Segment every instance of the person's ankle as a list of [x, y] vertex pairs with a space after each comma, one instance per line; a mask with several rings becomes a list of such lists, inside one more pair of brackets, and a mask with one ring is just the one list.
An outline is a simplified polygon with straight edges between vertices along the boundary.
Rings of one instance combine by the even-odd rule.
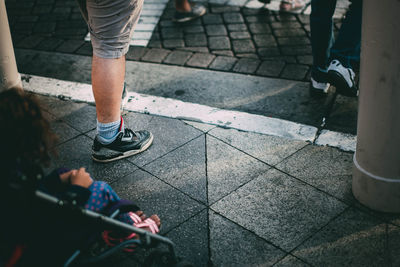
[[186, 1], [181, 4], [177, 4], [176, 7], [175, 6], [177, 12], [190, 12], [191, 10], [191, 6], [189, 2]]

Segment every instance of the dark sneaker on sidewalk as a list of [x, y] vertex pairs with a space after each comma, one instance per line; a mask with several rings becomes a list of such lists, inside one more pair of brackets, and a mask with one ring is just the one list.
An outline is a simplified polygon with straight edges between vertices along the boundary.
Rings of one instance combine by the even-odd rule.
[[330, 64], [328, 68], [328, 79], [331, 84], [336, 87], [337, 92], [342, 95], [354, 97], [358, 96], [358, 89], [355, 80], [355, 75], [354, 71], [350, 68], [345, 67], [337, 60], [333, 60]]
[[189, 12], [184, 12], [176, 11], [173, 19], [172, 20], [180, 23], [190, 21], [197, 18], [203, 16], [206, 12], [206, 7], [202, 5], [197, 3], [191, 6], [191, 11]]
[[145, 150], [152, 144], [153, 140], [153, 135], [149, 131], [143, 130], [134, 132], [130, 129], [124, 129], [124, 131], [119, 133], [115, 141], [109, 144], [105, 145], [99, 142], [96, 135], [92, 149], [92, 157], [94, 161], [101, 162], [105, 163], [128, 157], [139, 153]]
[[309, 90], [311, 98], [312, 97], [323, 97], [327, 95], [330, 85], [327, 81], [327, 73], [320, 71], [311, 74], [311, 78]]

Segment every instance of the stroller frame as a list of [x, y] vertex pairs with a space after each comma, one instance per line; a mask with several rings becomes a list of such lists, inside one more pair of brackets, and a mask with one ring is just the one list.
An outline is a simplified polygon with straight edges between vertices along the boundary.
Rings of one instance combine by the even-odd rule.
[[96, 223], [100, 223], [105, 229], [112, 230], [116, 230], [132, 232], [138, 235], [141, 239], [127, 240], [111, 248], [109, 248], [98, 255], [78, 261], [77, 260], [82, 251], [78, 249], [67, 259], [63, 266], [67, 267], [74, 263], [82, 264], [95, 263], [101, 261], [115, 252], [129, 245], [135, 244], [144, 247], [149, 247], [157, 242], [167, 245], [169, 257], [169, 263], [172, 265], [178, 264], [179, 261], [176, 256], [174, 243], [168, 238], [161, 236], [119, 221], [114, 219], [120, 212], [119, 208], [113, 212], [109, 217], [99, 213], [79, 207], [74, 199], [70, 200], [63, 200], [38, 190], [35, 190], [35, 196], [39, 199], [56, 206], [67, 208], [77, 211], [87, 218], [91, 219]]

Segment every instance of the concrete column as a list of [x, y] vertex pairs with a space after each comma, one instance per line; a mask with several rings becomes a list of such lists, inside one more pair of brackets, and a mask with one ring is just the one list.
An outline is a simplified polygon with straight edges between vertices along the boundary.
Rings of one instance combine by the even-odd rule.
[[18, 72], [14, 53], [9, 26], [6, 10], [5, 4], [5, 0], [0, 0], [0, 91], [8, 89], [12, 87], [18, 87], [22, 89], [21, 78]]
[[358, 121], [357, 148], [354, 156], [353, 181], [352, 187], [354, 196], [363, 204], [375, 210], [386, 212], [400, 212], [400, 34], [400, 25], [399, 21], [400, 9], [400, 0], [386, 0], [382, 1], [370, 0], [364, 0], [363, 5], [362, 39], [361, 56], [359, 108]]

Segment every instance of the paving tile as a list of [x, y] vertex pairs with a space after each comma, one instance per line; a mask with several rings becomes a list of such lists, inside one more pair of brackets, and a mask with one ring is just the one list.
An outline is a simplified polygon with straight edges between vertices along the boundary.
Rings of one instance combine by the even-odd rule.
[[260, 63], [261, 62], [257, 59], [245, 58], [241, 58], [235, 65], [233, 69], [234, 72], [242, 73], [251, 74], [255, 73]]
[[193, 47], [203, 46], [207, 46], [207, 36], [203, 33], [200, 33], [196, 34], [189, 34], [185, 35], [185, 42], [186, 46]]
[[178, 227], [169, 232], [166, 236], [172, 240], [176, 245], [176, 253], [186, 261], [191, 263], [195, 266], [207, 266], [208, 262], [209, 255], [208, 248], [208, 223], [207, 210], [204, 210]]
[[227, 27], [228, 31], [230, 32], [247, 31], [247, 27], [246, 24], [242, 23], [238, 24], [228, 24]]
[[374, 218], [354, 209], [350, 209], [331, 222], [294, 251], [293, 254], [298, 257], [305, 260], [315, 266], [390, 266], [386, 253], [386, 225]]
[[230, 50], [215, 50], [211, 51], [212, 54], [219, 55], [223, 56], [234, 57], [234, 53]]
[[306, 147], [289, 158], [276, 166], [279, 169], [318, 188], [323, 191], [348, 202], [352, 202], [353, 198], [351, 190], [352, 160], [352, 153], [346, 153], [334, 148], [314, 146], [308, 146]]
[[184, 33], [203, 33], [204, 31], [204, 27], [200, 25], [190, 25], [192, 26], [187, 26], [183, 28]]
[[96, 128], [96, 111], [95, 107], [84, 103], [76, 103], [72, 101], [63, 101], [53, 97], [49, 97], [41, 96], [39, 99], [42, 107], [57, 118], [67, 123], [74, 128], [79, 131], [83, 133], [92, 130]]
[[183, 38], [183, 30], [179, 28], [175, 27], [173, 28], [162, 28], [161, 30], [161, 34], [164, 39], [178, 39]]
[[288, 21], [297, 21], [296, 16], [293, 14], [286, 13], [282, 12], [278, 12], [280, 13], [274, 13], [275, 17], [276, 20], [279, 21], [287, 22]]
[[58, 156], [53, 158], [51, 165], [47, 170], [50, 170], [59, 167], [64, 167], [72, 169], [76, 169], [84, 166], [89, 174], [90, 173], [91, 177], [96, 180], [101, 180], [110, 183], [132, 172], [138, 168], [126, 160], [121, 160], [105, 164], [97, 163], [92, 160], [91, 155], [93, 140], [88, 137], [82, 135], [78, 137], [62, 144], [56, 147], [56, 149]]
[[265, 48], [266, 47], [262, 48], [258, 48], [257, 51], [258, 54], [261, 58], [266, 59], [273, 57], [281, 55], [280, 54], [280, 52], [278, 48], [276, 47], [269, 47]]
[[256, 34], [252, 36], [257, 47], [276, 47], [277, 45], [275, 38], [271, 35], [265, 34]]
[[308, 72], [310, 67], [305, 65], [295, 64], [287, 64], [284, 69], [281, 75], [282, 78], [298, 80], [303, 80]]
[[303, 45], [301, 46], [285, 46], [281, 47], [281, 48], [283, 55], [291, 56], [304, 55], [310, 55], [312, 54], [312, 50], [310, 45]]
[[56, 117], [46, 111], [43, 111], [43, 115], [46, 119], [46, 120], [50, 122], [50, 128], [52, 132], [56, 134], [57, 139], [54, 145], [57, 145], [65, 142], [72, 139], [81, 133], [72, 127], [61, 120], [56, 118]]
[[304, 64], [311, 65], [313, 64], [313, 56], [311, 55], [300, 55], [302, 56], [297, 56], [297, 59], [300, 64]]
[[181, 51], [173, 51], [165, 58], [164, 63], [176, 65], [181, 65], [183, 66], [188, 59], [192, 56], [192, 54], [191, 52]]
[[223, 22], [223, 20], [221, 14], [205, 14], [202, 18], [202, 20], [205, 25], [214, 24], [222, 24]]
[[44, 37], [36, 35], [32, 35], [25, 38], [16, 45], [16, 47], [20, 48], [24, 48], [31, 49], [37, 46], [44, 38]]
[[85, 42], [75, 53], [81, 55], [92, 56], [93, 52], [92, 46], [89, 42]]
[[283, 29], [278, 29], [274, 30], [275, 35], [278, 37], [288, 37], [303, 36], [305, 35], [305, 31], [304, 30], [300, 28], [296, 29], [297, 28], [291, 29], [281, 28]]
[[193, 52], [208, 53], [209, 51], [207, 47], [184, 47], [182, 48], [178, 48], [178, 50]]
[[251, 37], [250, 33], [246, 31], [243, 31], [239, 32], [230, 32], [230, 37], [233, 39], [250, 39]]
[[141, 170], [135, 170], [111, 185], [121, 198], [133, 201], [148, 215], [157, 214], [162, 221], [161, 233], [165, 233], [184, 222], [206, 207], [204, 206], [160, 180], [148, 173]]
[[276, 264], [273, 266], [280, 267], [295, 267], [312, 266], [291, 255], [288, 255]]
[[317, 231], [346, 208], [344, 204], [333, 198], [285, 174], [274, 169], [262, 173], [257, 177], [248, 183], [217, 202], [211, 208], [217, 212], [284, 250], [289, 251], [304, 242], [309, 236]]
[[147, 45], [147, 48], [162, 48], [162, 46], [161, 41], [157, 40], [150, 40]]
[[52, 37], [44, 39], [41, 43], [40, 41], [39, 45], [36, 47], [38, 50], [53, 51], [59, 46], [63, 43], [63, 40], [56, 38], [50, 38]]
[[130, 46], [130, 47], [126, 55], [126, 59], [129, 60], [140, 60], [141, 57], [144, 56], [144, 55], [148, 49], [144, 47], [136, 46]]
[[247, 39], [243, 40], [234, 40], [232, 41], [233, 49], [235, 53], [254, 53], [255, 51], [255, 47], [252, 41], [253, 40]]
[[227, 71], [231, 70], [234, 64], [236, 63], [237, 59], [233, 57], [221, 56], [219, 56], [215, 58], [215, 59], [209, 67], [210, 69]]
[[236, 57], [241, 58], [257, 59], [259, 59], [258, 55], [254, 53], [238, 53], [237, 52]]
[[248, 24], [249, 29], [251, 33], [255, 34], [264, 33], [271, 33], [271, 31], [270, 26], [266, 23], [252, 23]]
[[144, 167], [145, 170], [162, 180], [199, 201], [206, 204], [207, 202], [206, 181], [207, 183], [205, 151], [205, 136], [201, 136], [180, 147]]
[[222, 36], [227, 35], [227, 31], [225, 26], [222, 24], [218, 25], [207, 25], [206, 27], [206, 31], [208, 36]]
[[229, 24], [236, 23], [243, 23], [244, 21], [244, 20], [241, 14], [236, 12], [233, 12], [229, 13], [223, 13], [223, 18], [225, 22], [225, 23]]
[[282, 22], [278, 21], [280, 22], [271, 22], [271, 27], [274, 29], [280, 29], [285, 28], [290, 29], [297, 28], [301, 28], [302, 26], [299, 22], [295, 21], [288, 21]]
[[309, 45], [310, 43], [310, 41], [308, 37], [280, 37], [276, 39], [281, 46], [290, 46], [305, 45]]
[[209, 134], [250, 155], [270, 165], [275, 165], [302, 148], [308, 144], [302, 141], [297, 141], [279, 137], [247, 132], [243, 132], [233, 129], [229, 129], [215, 128], [209, 132]]
[[163, 41], [163, 47], [166, 48], [170, 49], [175, 48], [179, 48], [184, 47], [184, 40], [182, 39], [168, 39]]
[[[210, 242], [211, 260], [214, 266], [271, 266], [286, 254], [283, 251], [276, 248], [269, 244], [264, 240], [245, 229], [233, 223], [219, 215], [211, 211], [209, 212], [210, 229]], [[240, 241], [240, 245], [236, 243]]]
[[271, 18], [269, 16], [262, 14], [260, 15], [253, 15], [245, 16], [245, 20], [249, 23], [267, 23], [271, 21]]
[[215, 55], [204, 53], [196, 53], [187, 61], [186, 65], [188, 66], [195, 67], [207, 68], [214, 59], [215, 57]]
[[159, 117], [153, 117], [143, 114], [129, 113], [123, 117], [124, 119], [126, 127], [136, 130], [145, 129], [150, 131], [154, 136], [154, 140], [152, 146], [147, 150], [133, 157], [128, 158], [128, 160], [137, 165], [142, 166], [168, 153], [202, 134], [200, 131], [193, 128], [178, 120]]
[[231, 47], [230, 40], [228, 37], [224, 36], [210, 36], [208, 40], [209, 45], [209, 49], [214, 50], [223, 50], [230, 49]]
[[240, 11], [240, 7], [232, 6], [211, 6], [211, 13], [216, 13], [233, 12], [238, 12]]
[[248, 182], [259, 175], [266, 172], [269, 168], [269, 166], [260, 162], [253, 158], [210, 136], [207, 136], [207, 164], [208, 186], [208, 197], [209, 203], [213, 203], [223, 197], [235, 190], [242, 185]]
[[161, 63], [164, 59], [169, 53], [171, 51], [164, 49], [153, 48], [149, 50], [148, 50], [144, 56], [142, 58], [143, 61], [155, 62], [156, 63]]
[[47, 14], [51, 13], [52, 7], [53, 9], [52, 5], [38, 5], [34, 7], [32, 11], [32, 14], [36, 15]]
[[48, 33], [50, 34], [54, 32], [56, 28], [56, 23], [54, 22], [37, 22], [39, 23], [35, 23], [33, 30], [34, 33]]
[[58, 47], [57, 47], [56, 51], [59, 52], [72, 53], [79, 49], [85, 42], [82, 40], [66, 40]]
[[278, 77], [285, 65], [285, 62], [283, 61], [273, 60], [269, 61], [263, 61], [258, 69], [256, 73], [257, 75], [266, 76]]

